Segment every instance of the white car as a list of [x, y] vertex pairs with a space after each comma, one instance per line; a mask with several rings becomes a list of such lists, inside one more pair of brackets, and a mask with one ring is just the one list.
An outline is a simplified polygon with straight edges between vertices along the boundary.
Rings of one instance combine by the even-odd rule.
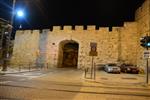
[[116, 66], [118, 65], [114, 63], [111, 63], [104, 65], [104, 70], [108, 73], [120, 73], [121, 71], [120, 67]]

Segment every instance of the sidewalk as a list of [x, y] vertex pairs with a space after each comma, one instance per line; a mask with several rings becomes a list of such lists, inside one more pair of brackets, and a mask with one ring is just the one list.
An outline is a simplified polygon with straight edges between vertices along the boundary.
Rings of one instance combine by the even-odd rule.
[[[145, 88], [150, 88], [150, 84], [146, 86], [145, 81], [146, 79], [144, 74], [127, 74], [123, 73], [119, 74], [115, 74], [107, 73], [103, 71], [100, 71], [96, 72], [96, 79], [94, 80], [95, 79], [84, 78], [84, 71], [75, 69], [51, 68], [52, 69], [47, 69], [51, 71], [48, 75], [37, 79], [37, 80], [41, 80], [46, 81], [46, 80], [56, 82], [62, 82], [66, 83], [75, 84], [81, 83], [85, 85], [100, 86], [104, 86], [115, 87], [113, 86], [120, 87], [125, 87], [138, 88], [142, 88], [147, 87]], [[21, 73], [33, 71], [45, 70], [43, 69], [25, 69], [20, 69], [22, 70], [12, 68], [8, 68], [8, 71], [4, 72], [0, 71], [0, 75], [9, 74]], [[149, 84], [150, 82], [150, 76], [149, 78]]]
[[0, 70], [0, 75], [9, 74], [21, 73], [28, 72], [41, 70], [36, 68], [26, 69], [28, 68], [24, 69], [12, 68], [8, 68], [7, 71], [2, 71], [1, 67]]
[[96, 84], [94, 85], [98, 84], [96, 85], [100, 84], [106, 86], [116, 86], [121, 87], [119, 86], [123, 87], [121, 86], [125, 87], [123, 86], [128, 87], [146, 87], [150, 88], [150, 75], [149, 78], [149, 83], [147, 86], [146, 82], [146, 78], [145, 74], [125, 74], [127, 73], [115, 74], [107, 73], [103, 71], [97, 71], [96, 73], [96, 77], [95, 79], [85, 78], [85, 81], [91, 83]]
[[[83, 70], [71, 69], [55, 68], [57, 69], [51, 69], [51, 72], [46, 76], [36, 79], [36, 80], [45, 81], [46, 81], [62, 83], [79, 85], [81, 84], [87, 86], [85, 85], [91, 86], [95, 86], [118, 87], [135, 88], [150, 88], [150, 84], [149, 86], [145, 86], [145, 76], [142, 74], [122, 74], [124, 73], [118, 74], [110, 74], [103, 72], [98, 73], [97, 71], [96, 78], [95, 80], [91, 79], [88, 79], [84, 77], [84, 72]], [[149, 81], [150, 83], [150, 80]]]
[[[67, 96], [69, 95], [73, 98], [67, 100], [81, 100], [79, 99], [89, 100], [93, 99], [94, 100], [101, 100], [104, 96], [108, 95], [108, 98], [104, 99], [105, 100], [121, 100], [123, 95], [126, 98], [123, 100], [125, 100], [129, 98], [130, 95], [131, 99], [133, 96], [137, 96], [135, 97], [138, 98], [150, 97], [149, 91], [150, 93], [150, 87], [145, 87], [141, 85], [137, 85], [137, 86], [130, 82], [130, 81], [131, 80], [135, 82], [139, 82], [138, 79], [135, 80], [136, 77], [141, 77], [136, 75], [130, 74], [108, 74], [104, 72], [97, 73], [97, 76], [96, 81], [87, 81], [84, 77], [84, 71], [82, 70], [73, 69], [61, 68], [51, 68], [47, 74], [41, 77], [35, 78], [31, 80], [26, 81], [22, 81], [22, 84], [19, 83], [21, 83], [20, 80], [18, 85], [18, 82], [14, 82], [7, 84], [9, 85], [13, 88], [15, 87], [19, 88], [18, 87], [22, 88], [15, 91], [15, 89], [10, 89], [9, 93], [12, 93], [19, 96], [23, 96], [26, 95], [26, 97], [36, 97], [40, 95], [41, 96], [46, 97], [50, 95], [57, 97], [57, 99], [60, 94], [65, 95], [62, 93], [69, 93]], [[126, 80], [126, 84], [129, 83], [128, 85], [125, 85], [122, 78], [132, 78], [127, 81]], [[95, 96], [96, 94], [97, 99], [92, 97], [93, 96]], [[141, 100], [143, 99], [139, 99], [137, 100]], [[70, 94], [75, 93], [72, 95]], [[144, 77], [142, 76], [141, 76], [142, 78]], [[117, 79], [117, 80], [114, 79], [118, 78]], [[8, 91], [8, 89], [5, 90]], [[90, 98], [90, 99], [87, 98], [91, 97]]]

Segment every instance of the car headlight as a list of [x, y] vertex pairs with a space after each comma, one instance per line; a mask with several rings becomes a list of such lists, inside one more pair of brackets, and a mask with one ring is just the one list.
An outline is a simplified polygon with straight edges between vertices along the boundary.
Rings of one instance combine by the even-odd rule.
[[111, 71], [112, 69], [113, 68], [108, 68], [108, 71]]
[[127, 68], [127, 70], [130, 70], [130, 68]]

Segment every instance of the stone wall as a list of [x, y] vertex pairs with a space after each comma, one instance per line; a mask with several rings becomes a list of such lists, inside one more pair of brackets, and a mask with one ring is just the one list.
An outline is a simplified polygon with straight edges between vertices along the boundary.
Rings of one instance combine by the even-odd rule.
[[18, 65], [20, 63], [43, 63], [44, 65], [47, 63], [52, 67], [60, 67], [60, 66], [62, 59], [62, 42], [66, 43], [73, 40], [79, 44], [78, 61], [78, 68], [89, 67], [91, 66], [91, 62], [92, 58], [89, 54], [91, 48], [90, 47], [90, 43], [93, 42], [97, 43], [97, 48], [98, 56], [94, 57], [94, 62], [97, 64], [102, 64], [116, 62], [121, 61], [133, 64], [140, 66], [143, 66], [144, 62], [142, 56], [143, 48], [138, 44], [140, 44], [139, 40], [141, 36], [143, 36], [149, 32], [149, 11], [148, 0], [137, 10], [135, 17], [136, 15], [136, 21], [134, 22], [125, 22], [123, 27], [113, 27], [112, 30], [113, 31], [109, 31], [108, 27], [102, 27], [98, 30], [95, 29], [95, 26], [87, 26], [86, 30], [83, 29], [83, 26], [75, 26], [75, 27], [74, 31], [71, 26], [64, 26], [62, 30], [60, 26], [53, 26], [53, 30], [47, 29], [43, 30], [41, 34], [39, 31], [35, 30], [32, 33], [30, 30], [26, 30], [22, 31], [18, 30], [16, 34], [15, 41], [13, 56], [10, 64], [14, 64]]
[[130, 56], [136, 53], [135, 51], [130, 51], [130, 50], [134, 45], [137, 38], [130, 39], [131, 43], [127, 44], [127, 39], [129, 42], [128, 38], [132, 37], [136, 32], [136, 23], [126, 23], [124, 27], [113, 27], [112, 31], [110, 31], [106, 26], [105, 28], [101, 27], [99, 30], [95, 30], [95, 26], [89, 26], [88, 25], [87, 30], [83, 30], [83, 26], [77, 26], [76, 25], [75, 30], [72, 30], [71, 26], [64, 26], [63, 30], [60, 29], [60, 26], [55, 26], [53, 27], [53, 31], [49, 31], [48, 29], [42, 31], [42, 33], [39, 33], [39, 31], [33, 31], [33, 33], [30, 33], [32, 32], [28, 30], [22, 31], [17, 31], [15, 42], [13, 57], [11, 62], [12, 64], [27, 63], [31, 63], [29, 62], [36, 63], [43, 63], [43, 64], [47, 63], [52, 67], [58, 67], [59, 63], [63, 60], [59, 58], [61, 56], [59, 56], [61, 52], [61, 47], [60, 43], [63, 41], [68, 41], [68, 42], [72, 40], [76, 41], [79, 45], [78, 64], [78, 68], [86, 67], [91, 66], [91, 61], [92, 57], [89, 54], [91, 48], [90, 47], [90, 43], [93, 42], [97, 43], [97, 48], [98, 56], [94, 57], [94, 62], [98, 64], [102, 64], [116, 62], [120, 59], [120, 60], [124, 60], [133, 63], [135, 63], [135, 58]]
[[[49, 33], [49, 41], [48, 50], [46, 51], [50, 51], [47, 57], [52, 59], [47, 59], [50, 64], [54, 66], [57, 66], [58, 60], [57, 60], [59, 56], [58, 55], [60, 51], [59, 46], [60, 48], [60, 42], [65, 40], [67, 41], [72, 40], [76, 41], [79, 45], [78, 63], [78, 67], [80, 68], [81, 67], [87, 66], [91, 64], [91, 57], [89, 56], [90, 46], [90, 42], [96, 42], [97, 44], [97, 46], [98, 56], [94, 58], [96, 59], [94, 61], [97, 63], [101, 63], [116, 62], [118, 59], [118, 33], [117, 31], [111, 32], [108, 31], [108, 28], [102, 28], [99, 30], [95, 30], [95, 26], [88, 26], [88, 28], [87, 30], [83, 30], [83, 26], [76, 26], [76, 28], [75, 30], [71, 30], [70, 26], [64, 26], [64, 30], [59, 30], [57, 26], [57, 28], [54, 27], [54, 31], [50, 32]], [[54, 44], [56, 45], [53, 45]]]
[[135, 22], [130, 23], [126, 22], [125, 24], [124, 22], [124, 27], [123, 27], [120, 29], [121, 33], [120, 32], [121, 37], [120, 35], [120, 40], [121, 44], [119, 45], [121, 45], [119, 49], [121, 49], [120, 51], [121, 53], [120, 60], [124, 62], [134, 64], [136, 65], [137, 61], [136, 63], [137, 58], [136, 60], [137, 56], [137, 51], [138, 53], [137, 47], [138, 43], [136, 42], [139, 40], [137, 34], [137, 23]]
[[38, 47], [39, 49], [38, 45], [39, 43], [38, 39], [39, 41], [39, 32], [38, 30], [34, 30], [33, 33], [31, 30], [28, 30], [24, 31], [20, 31], [16, 32], [15, 40], [14, 44], [13, 55], [11, 60], [11, 64], [14, 65], [18, 65], [22, 64], [26, 66], [27, 65], [31, 62], [36, 62], [38, 50], [39, 50]]
[[137, 65], [143, 67], [144, 69], [146, 65], [146, 61], [143, 57], [144, 48], [140, 46], [140, 38], [143, 36], [150, 35], [150, 0], [146, 0], [143, 4], [136, 12], [135, 17], [137, 24], [137, 32], [138, 40], [137, 51], [138, 49], [137, 56]]

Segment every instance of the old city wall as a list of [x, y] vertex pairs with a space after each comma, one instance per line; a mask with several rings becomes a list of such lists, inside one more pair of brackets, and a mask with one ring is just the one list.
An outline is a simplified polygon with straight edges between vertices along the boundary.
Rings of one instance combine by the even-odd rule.
[[[60, 67], [61, 60], [62, 62], [62, 57], [60, 57], [61, 50], [60, 47], [60, 43], [63, 41], [71, 41], [71, 40], [75, 41], [79, 44], [78, 63], [78, 68], [88, 67], [91, 66], [91, 56], [89, 56], [90, 46], [90, 42], [96, 42], [97, 44], [97, 48], [98, 56], [94, 57], [94, 62], [97, 64], [102, 64], [121, 61], [125, 61], [131, 63], [136, 63], [136, 59], [132, 56], [135, 55], [136, 57], [136, 49], [135, 45], [137, 45], [136, 28], [136, 22], [133, 22], [129, 23], [129, 22], [124, 24], [124, 27], [113, 27], [112, 31], [109, 31], [109, 29], [105, 27], [105, 28], [102, 27], [101, 26], [99, 30], [95, 30], [95, 26], [87, 26], [87, 30], [83, 30], [83, 26], [75, 26], [75, 31], [74, 29], [73, 31], [71, 26], [64, 26], [64, 28], [62, 31], [60, 26], [54, 26], [53, 28], [53, 32], [48, 29], [43, 30], [41, 33], [37, 30], [31, 31], [32, 30], [17, 31], [17, 33], [15, 39], [14, 51], [11, 63], [17, 65], [22, 63], [26, 63], [27, 64], [32, 62], [33, 63], [41, 62], [43, 63], [47, 63], [52, 67]], [[133, 37], [132, 39], [130, 38]]]
[[138, 39], [137, 43], [138, 41], [137, 50], [138, 50], [137, 55], [137, 65], [143, 67], [144, 69], [146, 65], [146, 61], [143, 56], [144, 48], [140, 46], [140, 38], [147, 35], [150, 35], [150, 0], [146, 0], [143, 4], [136, 12], [135, 16], [135, 20], [137, 23], [137, 31]]
[[[59, 59], [59, 52], [60, 48], [59, 49], [60, 43], [61, 41], [68, 40], [72, 40], [76, 41], [79, 45], [78, 62], [78, 68], [86, 67], [91, 66], [91, 56], [89, 56], [90, 49], [90, 42], [96, 42], [97, 44], [98, 57], [94, 57], [94, 62], [98, 63], [102, 63], [115, 62], [118, 60], [118, 43], [117, 45], [118, 39], [118, 31], [109, 32], [108, 29], [109, 28], [100, 28], [100, 30], [95, 30], [95, 26], [89, 26], [88, 25], [87, 30], [83, 30], [83, 26], [76, 26], [76, 29], [74, 30], [72, 30], [70, 26], [64, 26], [64, 30], [60, 30], [60, 29], [59, 25], [58, 27], [54, 27], [54, 29], [53, 31], [49, 33], [49, 42], [50, 44], [48, 48], [48, 51], [51, 51], [49, 55], [48, 53], [49, 58], [51, 58], [51, 60], [48, 59], [48, 62], [52, 64], [56, 65], [59, 63], [57, 59], [60, 61], [63, 59]], [[54, 58], [50, 55], [52, 55], [52, 52], [56, 58]], [[55, 46], [51, 44], [55, 43]]]
[[31, 62], [35, 62], [37, 58], [37, 52], [39, 48], [38, 49], [39, 39], [39, 31], [37, 30], [35, 30], [31, 32], [31, 30], [27, 30], [25, 31], [17, 31], [16, 34], [14, 44], [13, 52], [13, 56], [11, 60], [11, 65], [15, 66], [22, 65], [26, 66]]
[[150, 4], [150, 0], [146, 0], [143, 4], [136, 12], [135, 17], [135, 21], [133, 22], [125, 22], [123, 27], [113, 27], [112, 31], [109, 31], [108, 27], [102, 28], [101, 26], [99, 30], [95, 30], [95, 26], [87, 26], [86, 30], [83, 29], [83, 26], [75, 26], [75, 30], [72, 29], [71, 26], [65, 26], [62, 30], [60, 26], [53, 26], [53, 30], [48, 29], [44, 30], [41, 32], [38, 30], [23, 30], [25, 31], [19, 30], [17, 31], [15, 39], [13, 56], [11, 62], [11, 64], [18, 65], [24, 63], [24, 64], [33, 63], [47, 63], [52, 67], [61, 67], [62, 55], [62, 43], [66, 43], [70, 41], [74, 41], [78, 43], [79, 44], [78, 61], [78, 68], [88, 67], [91, 66], [91, 56], [89, 56], [90, 46], [90, 42], [96, 42], [97, 44], [97, 48], [98, 56], [94, 57], [94, 62], [97, 64], [103, 64], [111, 62], [118, 62], [118, 61], [130, 63], [137, 65], [144, 68], [145, 64], [145, 61], [143, 57], [143, 53], [144, 49], [140, 46], [140, 38], [145, 35], [148, 34], [150, 35], [149, 30], [150, 32]]
[[119, 49], [121, 53], [120, 54], [119, 60], [122, 62], [129, 63], [136, 65], [137, 61], [136, 56], [137, 58], [137, 51], [138, 53], [137, 47], [138, 43], [137, 45], [138, 38], [137, 33], [137, 22], [126, 22], [122, 28], [121, 26], [121, 33], [119, 34], [119, 38], [120, 42], [118, 42], [119, 44]]

